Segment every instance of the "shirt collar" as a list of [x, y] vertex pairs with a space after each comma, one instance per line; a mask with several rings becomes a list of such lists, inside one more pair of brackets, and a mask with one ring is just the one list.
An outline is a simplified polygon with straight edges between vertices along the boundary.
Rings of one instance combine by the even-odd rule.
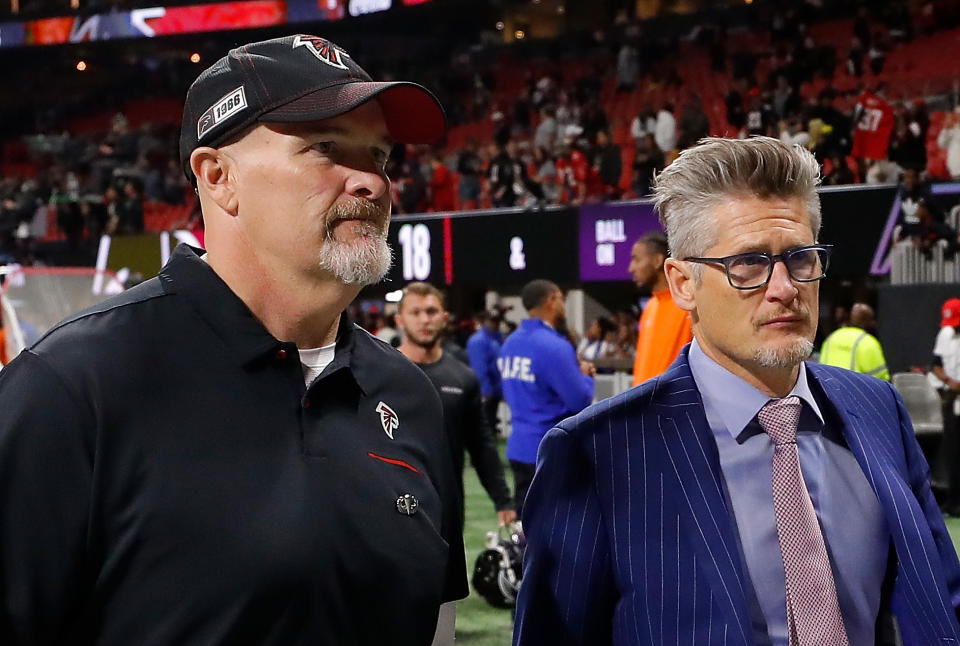
[[529, 318], [521, 321], [521, 326], [527, 328], [534, 328], [538, 327], [547, 329], [551, 331], [556, 332], [555, 328], [546, 322], [542, 319], [534, 317]]
[[[201, 257], [203, 251], [181, 243], [176, 247], [169, 261], [161, 270], [159, 278], [166, 292], [182, 295], [242, 367], [249, 367], [264, 361], [281, 349], [291, 352], [297, 351], [294, 343], [280, 341], [271, 335], [243, 302]], [[344, 369], [348, 369], [357, 384], [366, 394], [376, 382], [377, 375], [354, 360], [354, 351], [358, 340], [363, 344], [366, 333], [356, 326], [347, 313], [342, 312], [338, 328], [334, 359], [323, 372], [323, 377]]]
[[[703, 352], [695, 338], [689, 350], [689, 365], [705, 406], [715, 413], [726, 429], [739, 443], [763, 430], [754, 422], [758, 411], [772, 398], [721, 366]], [[805, 405], [799, 428], [803, 430], [820, 430], [823, 425], [823, 416], [809, 386], [805, 363], [801, 363], [797, 381], [789, 394], [798, 396]]]

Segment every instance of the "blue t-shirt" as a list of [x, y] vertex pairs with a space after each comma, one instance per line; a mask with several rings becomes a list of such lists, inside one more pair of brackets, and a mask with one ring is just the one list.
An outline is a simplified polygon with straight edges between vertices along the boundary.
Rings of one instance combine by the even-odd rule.
[[506, 339], [500, 351], [498, 362], [502, 382], [503, 396], [511, 411], [512, 429], [507, 445], [507, 459], [530, 464], [536, 463], [537, 451], [542, 437], [561, 420], [579, 412], [593, 401], [594, 380], [582, 374], [573, 346], [563, 337], [540, 319], [528, 319], [523, 321], [518, 329]]

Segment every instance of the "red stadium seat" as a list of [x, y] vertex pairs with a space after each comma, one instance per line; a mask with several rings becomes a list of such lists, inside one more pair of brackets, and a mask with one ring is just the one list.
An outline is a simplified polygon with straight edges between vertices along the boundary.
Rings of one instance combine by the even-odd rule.
[[184, 226], [188, 220], [192, 209], [192, 204], [175, 205], [153, 202], [144, 202], [144, 230], [149, 233], [157, 233], [170, 230]]

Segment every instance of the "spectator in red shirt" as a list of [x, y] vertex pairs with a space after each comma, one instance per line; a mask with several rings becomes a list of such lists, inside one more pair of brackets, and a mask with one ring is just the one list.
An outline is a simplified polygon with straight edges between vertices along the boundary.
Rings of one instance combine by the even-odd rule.
[[892, 132], [894, 128], [895, 120], [893, 109], [885, 99], [877, 91], [865, 91], [858, 97], [853, 120], [855, 124], [853, 138], [852, 155], [857, 158], [859, 177], [865, 177], [867, 166], [866, 160], [886, 160]]
[[436, 153], [430, 152], [425, 155], [425, 164], [429, 166], [431, 175], [428, 185], [430, 211], [438, 211], [443, 212], [456, 210], [454, 176], [439, 158]]
[[894, 127], [894, 112], [888, 102], [876, 92], [864, 91], [858, 98], [854, 114], [855, 128], [853, 146], [853, 155], [859, 158], [878, 160], [886, 159], [890, 137]]
[[559, 182], [563, 188], [561, 202], [579, 205], [590, 199], [600, 199], [603, 195], [603, 183], [597, 171], [590, 163], [577, 142], [568, 142], [556, 163]]

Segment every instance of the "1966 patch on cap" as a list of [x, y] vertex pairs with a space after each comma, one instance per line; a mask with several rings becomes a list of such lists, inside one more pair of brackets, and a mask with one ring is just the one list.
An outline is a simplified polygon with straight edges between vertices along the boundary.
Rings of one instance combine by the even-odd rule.
[[206, 133], [229, 118], [245, 109], [247, 104], [244, 87], [240, 86], [227, 94], [209, 108], [202, 114], [197, 123], [198, 140], [202, 139]]

